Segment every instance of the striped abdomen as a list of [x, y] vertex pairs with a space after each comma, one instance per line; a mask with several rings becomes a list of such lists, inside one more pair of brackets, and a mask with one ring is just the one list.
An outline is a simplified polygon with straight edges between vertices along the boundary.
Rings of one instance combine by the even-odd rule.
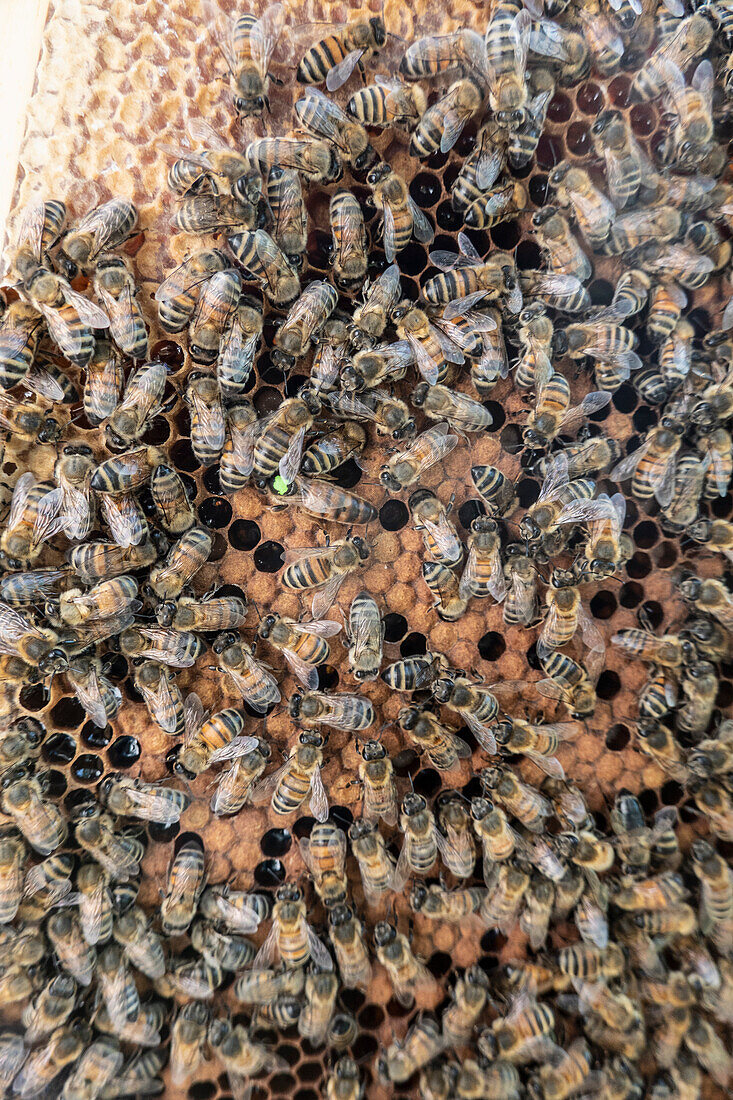
[[351, 52], [351, 48], [343, 39], [336, 35], [331, 35], [309, 48], [298, 66], [296, 78], [299, 83], [306, 84], [316, 84], [325, 81], [330, 70], [336, 66]]

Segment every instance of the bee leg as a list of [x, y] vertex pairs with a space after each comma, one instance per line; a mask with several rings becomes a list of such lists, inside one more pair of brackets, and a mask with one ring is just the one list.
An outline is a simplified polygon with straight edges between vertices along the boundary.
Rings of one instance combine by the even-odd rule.
[[367, 79], [365, 69], [363, 64], [360, 59], [357, 64], [362, 80], [362, 84], [366, 87]]

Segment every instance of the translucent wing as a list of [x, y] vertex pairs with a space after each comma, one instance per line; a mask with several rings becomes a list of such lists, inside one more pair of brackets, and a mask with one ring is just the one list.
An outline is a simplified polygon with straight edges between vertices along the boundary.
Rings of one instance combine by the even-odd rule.
[[301, 427], [292, 437], [285, 455], [279, 461], [279, 474], [288, 485], [293, 483], [301, 465], [305, 439], [307, 431], [306, 427]]
[[125, 794], [129, 801], [137, 807], [140, 816], [147, 820], [169, 825], [178, 822], [184, 807], [181, 806], [166, 798], [161, 798], [157, 788], [139, 788], [127, 787]]
[[231, 289], [231, 278], [233, 273], [239, 277], [234, 269], [226, 269], [212, 275], [199, 301], [193, 322], [197, 326], [204, 326], [212, 317], [216, 319], [222, 315], [228, 315], [232, 310]]
[[532, 25], [532, 21], [529, 11], [523, 9], [516, 15], [511, 28], [511, 36], [515, 57], [515, 66], [519, 74], [523, 74], [526, 68], [529, 41]]
[[84, 709], [96, 726], [104, 729], [108, 723], [108, 718], [101, 694], [97, 677], [92, 669], [85, 677], [77, 677], [70, 669], [67, 675], [76, 696]]
[[284, 649], [283, 654], [288, 664], [298, 679], [307, 687], [311, 690], [316, 690], [318, 686], [319, 680], [317, 668], [304, 661], [292, 650], [288, 649]]
[[[226, 671], [239, 692], [251, 707], [261, 713], [265, 713], [271, 705], [278, 703], [281, 698], [280, 692], [276, 681], [255, 658], [243, 651], [243, 656], [250, 672], [249, 679], [233, 668], [227, 666]], [[264, 699], [260, 697], [260, 693], [267, 686], [267, 695]]]
[[416, 364], [421, 375], [429, 385], [433, 385], [437, 384], [439, 376], [439, 365], [433, 358], [420, 340], [415, 337], [410, 333], [406, 333], [406, 337], [413, 351]]
[[[307, 102], [309, 98], [316, 101], [318, 105], [314, 120], [308, 122], [308, 128], [316, 130], [322, 136], [333, 142], [342, 150], [347, 151], [347, 147], [344, 141], [343, 130], [343, 123], [349, 123], [348, 117], [336, 103], [324, 95], [318, 88], [308, 87], [303, 100], [297, 101], [295, 109], [300, 119], [307, 113]], [[302, 102], [304, 109], [302, 113], [297, 109]]]
[[494, 146], [481, 152], [476, 163], [476, 181], [480, 190], [488, 191], [496, 181], [504, 165], [504, 156], [502, 151]]
[[81, 332], [74, 330], [70, 325], [68, 320], [57, 311], [39, 302], [38, 308], [43, 315], [53, 339], [64, 354], [70, 357], [78, 356], [82, 351], [83, 338], [85, 334], [83, 328]]
[[58, 380], [39, 364], [35, 362], [28, 370], [23, 379], [23, 385], [39, 395], [44, 397], [53, 402], [63, 401], [64, 391]]
[[582, 603], [579, 604], [578, 621], [581, 631], [581, 635], [586, 646], [593, 651], [605, 651], [605, 642], [603, 636]]
[[460, 365], [465, 361], [465, 357], [457, 341], [464, 342], [462, 336], [456, 326], [446, 323], [439, 326], [433, 325], [430, 326], [431, 332], [435, 337], [440, 345], [443, 355], [447, 362], [455, 363]]
[[219, 453], [223, 450], [226, 437], [226, 423], [222, 406], [218, 403], [210, 404], [203, 400], [195, 388], [190, 391], [191, 400], [197, 415], [199, 434], [207, 443], [211, 449]]
[[450, 320], [455, 317], [463, 315], [470, 310], [482, 300], [490, 291], [485, 289], [481, 289], [451, 302], [447, 304], [443, 312], [443, 316], [446, 320]]
[[312, 774], [311, 781], [311, 795], [309, 805], [312, 815], [320, 822], [324, 822], [328, 819], [329, 805], [328, 800], [322, 779], [320, 767], [316, 766]]
[[465, 712], [461, 712], [463, 718], [479, 744], [485, 751], [491, 755], [496, 755], [498, 752], [497, 742], [494, 734], [488, 725], [484, 724], [472, 714]]
[[120, 348], [124, 348], [134, 342], [137, 330], [137, 317], [134, 309], [131, 288], [127, 284], [117, 298], [100, 286], [95, 288], [97, 294], [106, 308], [112, 337]]
[[315, 620], [307, 621], [293, 625], [292, 629], [297, 632], [302, 633], [312, 634], [316, 636], [326, 638], [334, 636], [339, 633], [342, 628], [341, 624], [329, 619]]
[[390, 263], [394, 263], [396, 256], [396, 245], [394, 216], [391, 207], [385, 202], [383, 209], [384, 242], [385, 256]]
[[595, 391], [585, 396], [579, 405], [567, 410], [561, 421], [560, 431], [569, 434], [582, 424], [588, 416], [609, 404], [612, 394], [605, 391]]
[[333, 604], [337, 596], [345, 577], [344, 573], [330, 578], [326, 584], [314, 594], [311, 611], [315, 618], [322, 618], [328, 611]]
[[176, 297], [208, 280], [211, 276], [212, 272], [191, 277], [193, 269], [193, 257], [180, 265], [164, 280], [155, 292], [154, 297], [156, 301], [165, 301]]
[[[203, 119], [199, 118], [189, 118], [187, 124], [187, 129], [189, 134], [192, 139], [202, 144], [206, 149], [218, 151], [231, 151], [225, 140], [217, 133], [210, 124]], [[207, 167], [209, 162], [206, 160], [202, 166]]]
[[36, 482], [35, 476], [29, 472], [20, 476], [14, 486], [10, 510], [7, 520], [7, 528], [13, 529], [19, 523], [27, 504], [30, 491]]
[[286, 760], [284, 764], [257, 783], [253, 789], [252, 794], [252, 801], [257, 804], [263, 803], [271, 798], [281, 780], [290, 768], [290, 761]]
[[333, 970], [333, 962], [327, 949], [320, 939], [309, 925], [307, 927], [307, 938], [312, 960], [316, 966], [322, 970], [330, 971]]
[[141, 634], [151, 643], [151, 648], [140, 653], [139, 657], [163, 660], [167, 663], [179, 667], [191, 667], [195, 662], [195, 658], [185, 651], [185, 644], [178, 632], [161, 628], [140, 628]]
[[[331, 859], [334, 861], [335, 869], [339, 874], [343, 873], [346, 855], [346, 837], [342, 830], [336, 829], [331, 835], [326, 846]], [[313, 858], [309, 839], [305, 837], [299, 840], [299, 846], [305, 863], [308, 869], [317, 880], [320, 876], [319, 869]]]
[[352, 51], [344, 57], [341, 62], [329, 70], [326, 81], [326, 86], [328, 90], [332, 92], [338, 89], [349, 79], [362, 56], [364, 52], [361, 48]]
[[538, 499], [538, 503], [542, 502], [552, 497], [562, 485], [567, 484], [569, 468], [567, 457], [561, 453], [556, 456], [552, 463], [548, 465], [543, 484]]
[[432, 241], [434, 237], [434, 232], [431, 223], [427, 217], [411, 198], [408, 198], [408, 204], [413, 220], [413, 234], [416, 239], [422, 243], [428, 243]]
[[166, 676], [160, 676], [157, 686], [153, 688], [141, 683], [136, 685], [141, 693], [148, 709], [159, 727], [165, 732], [171, 734], [176, 731], [177, 718], [174, 700], [169, 682]]
[[529, 37], [529, 49], [540, 56], [549, 57], [562, 62], [567, 62], [570, 58], [565, 42], [565, 36], [563, 30], [556, 24], [549, 20], [543, 20], [533, 23]]
[[462, 545], [453, 527], [446, 518], [442, 517], [437, 524], [428, 519], [422, 522], [445, 558], [450, 561], [457, 561], [462, 555]]
[[46, 211], [45, 202], [41, 200], [26, 207], [23, 211], [18, 223], [17, 234], [18, 244], [28, 249], [39, 263], [42, 259], [41, 250]]
[[249, 736], [241, 736], [233, 739], [226, 745], [215, 751], [210, 758], [210, 763], [214, 764], [236, 759], [253, 751], [257, 748], [259, 743], [257, 739]]
[[133, 497], [119, 497], [111, 498], [105, 495], [100, 502], [104, 517], [113, 538], [117, 545], [125, 548], [134, 545], [139, 545], [147, 534], [147, 527], [144, 523], [142, 515]]
[[611, 470], [608, 476], [611, 481], [623, 481], [631, 477], [639, 463], [651, 446], [651, 441], [647, 440], [640, 445], [635, 451], [628, 455]]
[[422, 460], [422, 470], [424, 471], [430, 468], [453, 450], [458, 442], [458, 436], [449, 434], [449, 425], [445, 423], [439, 423], [420, 434], [407, 451], [429, 456]]
[[109, 319], [106, 313], [102, 309], [66, 284], [62, 284], [62, 292], [67, 302], [74, 307], [82, 324], [86, 325], [92, 328], [104, 329], [109, 328]]

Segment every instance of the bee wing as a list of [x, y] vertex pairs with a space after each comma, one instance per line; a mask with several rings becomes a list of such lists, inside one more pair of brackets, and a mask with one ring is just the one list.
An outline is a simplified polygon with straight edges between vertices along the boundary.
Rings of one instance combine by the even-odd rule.
[[8, 574], [0, 582], [0, 597], [7, 596], [7, 585], [12, 581], [16, 594], [13, 603], [33, 603], [38, 602], [54, 595], [59, 581], [66, 575], [64, 569], [41, 569], [19, 574]]
[[532, 28], [532, 17], [527, 9], [522, 9], [514, 18], [511, 29], [511, 38], [514, 50], [516, 71], [522, 75], [526, 68], [530, 36]]
[[504, 165], [504, 154], [502, 150], [496, 147], [490, 147], [480, 153], [476, 163], [476, 182], [480, 190], [488, 191], [496, 181]]
[[548, 464], [545, 476], [538, 499], [538, 503], [543, 502], [554, 495], [561, 486], [565, 485], [568, 481], [569, 467], [567, 457], [562, 451], [554, 457], [551, 463]]
[[344, 57], [341, 62], [329, 70], [326, 81], [326, 86], [329, 91], [333, 92], [342, 86], [350, 77], [365, 51], [361, 49], [357, 49], [352, 51]]
[[564, 414], [560, 423], [560, 433], [565, 434], [571, 434], [586, 420], [588, 416], [606, 406], [611, 401], [611, 393], [604, 391], [595, 391], [585, 396], [579, 405], [569, 409]]
[[53, 376], [38, 363], [34, 363], [28, 370], [23, 379], [23, 385], [39, 395], [44, 397], [53, 402], [61, 402], [64, 397], [64, 391], [57, 379]]
[[254, 450], [257, 439], [263, 429], [263, 422], [256, 420], [241, 430], [230, 425], [229, 429], [238, 468], [243, 476], [250, 476], [254, 467]]
[[59, 532], [64, 526], [64, 518], [61, 514], [64, 494], [63, 488], [57, 487], [44, 495], [38, 503], [33, 530], [33, 542], [37, 545]]
[[395, 262], [396, 254], [395, 225], [393, 212], [390, 205], [385, 202], [382, 208], [383, 215], [384, 243], [385, 256], [390, 263]]
[[225, 761], [234, 760], [251, 752], [258, 747], [258, 743], [257, 739], [250, 736], [240, 736], [233, 739], [226, 745], [215, 751], [210, 758], [210, 764], [220, 763]]
[[[227, 152], [232, 151], [226, 142], [213, 128], [208, 122], [200, 118], [189, 118], [187, 124], [187, 131], [192, 140], [200, 142], [208, 150]], [[177, 155], [185, 157], [191, 150], [181, 150]], [[207, 167], [209, 161], [204, 161], [202, 167]]]
[[300, 469], [302, 458], [307, 428], [303, 426], [292, 436], [286, 452], [279, 462], [279, 474], [288, 485], [293, 483]]
[[319, 681], [317, 668], [304, 661], [292, 650], [285, 648], [283, 654], [290, 667], [300, 682], [304, 684], [309, 690], [317, 690]]
[[533, 22], [529, 37], [529, 48], [532, 52], [544, 57], [549, 57], [559, 61], [566, 62], [571, 59], [565, 44], [565, 37], [564, 32], [560, 26], [548, 19], [543, 19]]
[[721, 322], [721, 329], [724, 331], [728, 331], [733, 325], [733, 297], [727, 304], [723, 311]]
[[345, 417], [350, 417], [354, 416], [373, 421], [377, 419], [375, 413], [363, 402], [356, 396], [339, 391], [334, 393], [324, 395], [325, 400], [333, 411]]
[[337, 635], [342, 630], [342, 624], [329, 619], [321, 619], [302, 622], [293, 625], [292, 629], [299, 633], [311, 634], [319, 637], [326, 638]]
[[45, 202], [41, 200], [26, 207], [19, 220], [17, 230], [17, 239], [18, 245], [29, 249], [36, 260], [40, 262], [42, 258], [41, 249], [46, 216]]
[[70, 326], [66, 319], [58, 311], [38, 302], [38, 308], [46, 321], [51, 337], [66, 356], [72, 357], [78, 355], [82, 350], [82, 343], [85, 332], [75, 332]]
[[236, 274], [238, 281], [239, 276], [235, 269], [228, 268], [223, 271], [214, 273], [211, 277], [203, 293], [199, 299], [193, 321], [193, 325], [200, 326], [206, 324], [212, 316], [228, 315], [232, 310], [230, 280], [232, 273]]
[[[579, 278], [574, 275], [547, 273], [542, 273], [539, 285], [540, 292], [548, 294], [558, 298], [564, 298], [572, 299], [581, 292], [584, 297], [578, 303], [572, 306], [572, 311], [580, 311], [586, 309], [590, 303], [588, 294]], [[563, 308], [570, 312], [570, 302]]]
[[276, 789], [278, 784], [290, 767], [290, 763], [287, 759], [278, 769], [263, 778], [253, 787], [252, 794], [252, 801], [258, 805], [270, 799]]
[[335, 601], [341, 586], [346, 577], [343, 573], [330, 578], [328, 582], [314, 594], [312, 605], [312, 613], [315, 618], [323, 618]]
[[[257, 676], [266, 682], [268, 687], [268, 694], [266, 699], [253, 699], [253, 693], [255, 689], [255, 685], [236, 670], [232, 668], [227, 667], [226, 671], [237, 689], [250, 706], [259, 712], [264, 714], [270, 706], [280, 701], [281, 697], [279, 689], [275, 680], [255, 659], [247, 656], [245, 663], [250, 664], [252, 670], [258, 669]], [[260, 684], [257, 684], [257, 690], [259, 695]]]
[[153, 788], [135, 788], [131, 787], [126, 789], [126, 797], [137, 809], [136, 815], [143, 819], [167, 825], [177, 823], [184, 808], [165, 798], [160, 796], [159, 789]]
[[180, 265], [162, 282], [155, 292], [154, 297], [155, 301], [165, 301], [176, 297], [208, 280], [212, 276], [211, 271], [193, 278], [189, 277], [193, 267], [193, 259], [191, 258]]
[[605, 642], [603, 636], [581, 601], [579, 605], [578, 620], [581, 631], [581, 635], [586, 646], [593, 651], [605, 652]]
[[465, 357], [459, 345], [465, 343], [463, 335], [457, 327], [443, 321], [441, 325], [430, 325], [431, 332], [438, 341], [446, 361], [457, 364], [465, 363]]
[[397, 794], [395, 782], [391, 778], [387, 792], [383, 788], [379, 794], [379, 801], [377, 801], [377, 794], [368, 783], [364, 783], [362, 798], [362, 816], [370, 820], [376, 820], [381, 816], [386, 824], [393, 826], [397, 823]]
[[408, 333], [406, 338], [412, 349], [414, 354], [416, 364], [421, 375], [429, 385], [433, 385], [437, 384], [439, 376], [439, 366], [419, 339]]
[[309, 807], [314, 817], [320, 822], [324, 822], [328, 819], [329, 805], [327, 795], [323, 784], [320, 766], [316, 766], [312, 774], [311, 783], [311, 795]]
[[140, 653], [140, 657], [154, 659], [159, 659], [163, 654], [166, 663], [179, 667], [191, 667], [195, 662], [195, 658], [185, 652], [185, 645], [176, 631], [160, 628], [145, 628], [141, 627], [139, 632], [152, 643], [152, 647]]
[[35, 476], [29, 472], [19, 476], [13, 490], [10, 511], [6, 523], [7, 528], [11, 529], [18, 524], [26, 507], [30, 491], [36, 482]]
[[133, 301], [131, 289], [129, 285], [125, 285], [118, 299], [102, 287], [95, 287], [95, 291], [105, 307], [113, 339], [118, 346], [123, 347], [131, 344], [134, 340], [136, 335], [137, 321], [136, 313], [133, 308]]
[[84, 679], [74, 675], [71, 671], [67, 671], [67, 677], [79, 702], [95, 725], [101, 728], [105, 728], [109, 722], [100, 690], [98, 678], [94, 670], [90, 669], [89, 673]]
[[252, 965], [252, 970], [257, 970], [266, 969], [276, 958], [278, 946], [278, 927], [274, 920], [272, 926], [265, 940], [261, 946], [256, 956]]
[[412, 215], [413, 223], [413, 234], [414, 238], [422, 243], [430, 243], [434, 238], [434, 231], [429, 220], [422, 210], [418, 207], [412, 198], [408, 198], [408, 206]]
[[445, 320], [449, 320], [460, 315], [464, 315], [486, 296], [489, 291], [482, 289], [448, 303], [443, 312], [443, 316]]
[[425, 527], [444, 556], [451, 561], [457, 561], [462, 556], [462, 545], [453, 527], [444, 515], [437, 524], [427, 519], [423, 521]]
[[639, 463], [651, 446], [651, 441], [645, 440], [632, 454], [628, 455], [612, 469], [608, 476], [610, 480], [618, 482], [623, 481], [631, 477]]
[[119, 546], [125, 548], [134, 545], [138, 545], [143, 541], [148, 529], [143, 525], [142, 516], [133, 497], [117, 497], [113, 499], [104, 494], [100, 501], [105, 520], [115, 543]]
[[73, 289], [67, 284], [62, 283], [62, 290], [65, 300], [74, 307], [82, 324], [92, 328], [104, 329], [109, 327], [110, 322], [106, 313], [98, 306]]
[[485, 751], [491, 755], [496, 755], [498, 752], [497, 743], [494, 734], [489, 726], [483, 723], [472, 714], [468, 712], [460, 712], [463, 718], [479, 744]]
[[[331, 141], [342, 151], [346, 151], [342, 128], [344, 123], [349, 123], [349, 118], [335, 102], [327, 97], [318, 89], [314, 87], [307, 87], [304, 98], [296, 103], [295, 109], [300, 119], [306, 113], [308, 97], [318, 102], [314, 121], [308, 123], [308, 128], [317, 132], [321, 136]], [[304, 104], [302, 112], [298, 110], [300, 104]]]
[[151, 715], [158, 726], [165, 732], [171, 734], [175, 732], [177, 724], [175, 706], [168, 679], [164, 676], [159, 678], [157, 687], [153, 688], [143, 684], [136, 685], [142, 696]]
[[201, 437], [205, 439], [210, 447], [218, 452], [222, 452], [226, 438], [226, 423], [223, 408], [220, 402], [208, 405], [194, 389], [191, 393], [191, 399], [198, 417], [198, 426]]

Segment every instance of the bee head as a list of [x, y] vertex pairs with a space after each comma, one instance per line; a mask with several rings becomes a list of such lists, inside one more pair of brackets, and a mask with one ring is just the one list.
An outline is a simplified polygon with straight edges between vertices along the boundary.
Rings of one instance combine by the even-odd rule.
[[375, 925], [373, 937], [376, 947], [382, 947], [387, 945], [395, 940], [397, 935], [395, 927], [386, 921], [380, 921]]
[[415, 407], [420, 408], [424, 405], [429, 393], [430, 387], [427, 382], [420, 382], [415, 388], [411, 397], [411, 402]]
[[41, 443], [53, 443], [57, 442], [61, 435], [61, 428], [59, 423], [54, 417], [46, 416], [37, 434], [38, 441]]
[[388, 468], [384, 467], [380, 473], [380, 482], [391, 492], [398, 493], [401, 489], [401, 484]]
[[427, 803], [424, 797], [413, 791], [406, 795], [402, 803], [402, 810], [405, 815], [409, 817], [415, 816], [426, 809]]
[[217, 636], [212, 645], [212, 649], [215, 653], [220, 654], [230, 647], [236, 645], [240, 640], [239, 636], [234, 632], [226, 632]]
[[392, 168], [385, 162], [380, 162], [373, 168], [372, 168], [367, 177], [367, 183], [371, 186], [376, 186], [391, 174]]
[[372, 31], [373, 38], [376, 45], [380, 47], [385, 44], [387, 34], [384, 22], [381, 16], [369, 18], [369, 25]]
[[271, 630], [278, 620], [280, 616], [273, 614], [269, 614], [262, 621], [258, 629], [258, 634], [261, 638], [266, 639], [270, 636]]
[[414, 911], [420, 911], [425, 903], [428, 896], [428, 890], [424, 883], [417, 883], [413, 888], [410, 894], [410, 905]]

